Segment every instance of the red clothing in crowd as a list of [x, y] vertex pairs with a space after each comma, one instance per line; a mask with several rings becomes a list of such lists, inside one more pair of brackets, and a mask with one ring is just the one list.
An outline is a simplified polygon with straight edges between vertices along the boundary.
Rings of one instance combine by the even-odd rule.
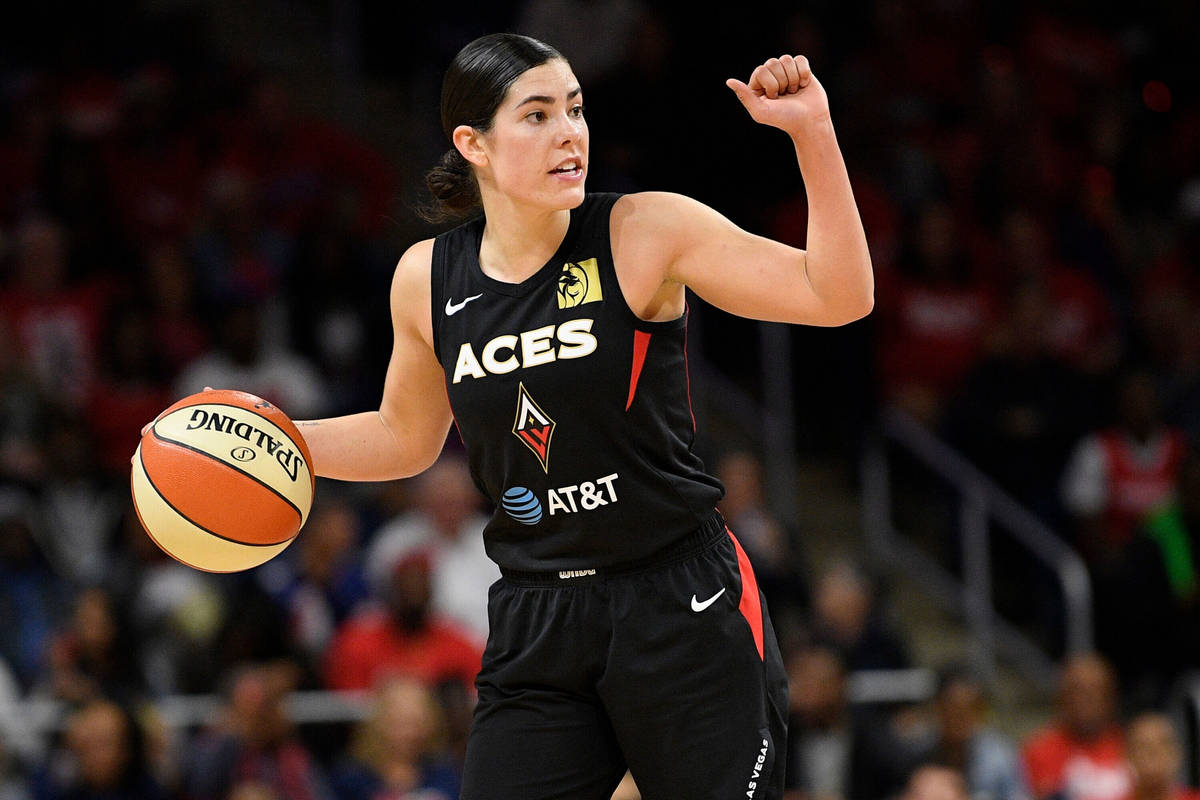
[[482, 650], [473, 640], [467, 631], [446, 620], [430, 618], [422, 631], [411, 633], [398, 628], [383, 609], [369, 609], [354, 616], [343, 625], [332, 642], [325, 665], [326, 684], [333, 690], [362, 690], [371, 688], [381, 679], [394, 673], [409, 676], [432, 686], [454, 679], [471, 688], [481, 665]]
[[18, 343], [18, 351], [24, 354], [41, 388], [58, 402], [71, 407], [79, 407], [90, 395], [96, 375], [96, 361], [108, 291], [98, 284], [89, 284], [42, 294], [19, 290], [0, 293], [0, 315], [9, 320]]
[[916, 384], [942, 396], [955, 389], [963, 376], [979, 358], [984, 332], [993, 312], [993, 298], [987, 290], [977, 285], [935, 285], [901, 279], [895, 287], [894, 302], [885, 322], [885, 329], [879, 341], [882, 375], [890, 397], [903, 392], [906, 385]]
[[[1167, 795], [1167, 800], [1200, 800], [1200, 790], [1193, 789], [1185, 786], [1178, 786], [1171, 790]], [[1131, 791], [1120, 800], [1141, 800]]]
[[1154, 451], [1140, 458], [1125, 435], [1116, 429], [1099, 433], [1099, 440], [1104, 452], [1107, 469], [1107, 492], [1108, 502], [1104, 512], [1109, 536], [1117, 543], [1127, 542], [1135, 533], [1137, 526], [1149, 510], [1169, 496], [1174, 486], [1186, 449], [1184, 433], [1176, 429], [1167, 429], [1155, 440], [1158, 444]]
[[1022, 757], [1033, 796], [1039, 799], [1061, 794], [1066, 800], [1120, 800], [1128, 794], [1131, 784], [1125, 757], [1124, 739], [1119, 727], [1113, 726], [1096, 738], [1088, 741], [1079, 740], [1060, 726], [1052, 725], [1032, 735], [1023, 748]]

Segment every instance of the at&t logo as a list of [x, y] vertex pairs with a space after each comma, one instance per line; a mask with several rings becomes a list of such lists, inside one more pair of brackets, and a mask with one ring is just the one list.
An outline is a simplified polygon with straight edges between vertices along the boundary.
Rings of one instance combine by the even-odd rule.
[[[618, 501], [615, 483], [620, 475], [613, 473], [594, 480], [547, 490], [546, 509], [552, 518], [555, 514], [568, 514], [591, 511]], [[508, 515], [521, 524], [534, 525], [541, 521], [544, 515], [544, 509], [541, 501], [529, 488], [517, 486], [505, 491], [500, 505]]]
[[527, 525], [533, 525], [539, 522], [543, 516], [542, 504], [530, 489], [523, 487], [512, 487], [504, 492], [501, 505], [507, 514], [519, 523]]

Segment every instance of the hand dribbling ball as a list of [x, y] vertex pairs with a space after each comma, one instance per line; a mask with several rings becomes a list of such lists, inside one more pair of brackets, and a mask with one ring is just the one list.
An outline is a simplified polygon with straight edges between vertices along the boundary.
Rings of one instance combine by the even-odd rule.
[[208, 390], [183, 398], [165, 410], [145, 432], [134, 455], [131, 482], [134, 505], [144, 529], [163, 551], [185, 565], [208, 572], [237, 572], [260, 565], [286, 549], [309, 516], [315, 485], [309, 450], [297, 428], [285, 414], [265, 400], [244, 392], [227, 390]]

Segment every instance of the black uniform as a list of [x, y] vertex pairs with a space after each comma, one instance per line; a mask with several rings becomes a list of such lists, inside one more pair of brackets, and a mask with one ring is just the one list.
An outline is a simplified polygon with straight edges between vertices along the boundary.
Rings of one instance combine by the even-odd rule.
[[541, 270], [517, 285], [484, 276], [478, 260], [484, 220], [476, 219], [435, 239], [432, 266], [433, 330], [437, 355], [446, 373], [448, 395], [476, 484], [497, 506], [484, 534], [487, 550], [504, 575], [489, 591], [490, 635], [477, 683], [479, 698], [467, 754], [463, 800], [607, 799], [628, 764], [646, 800], [780, 797], [783, 776], [775, 755], [785, 745], [786, 676], [749, 562], [714, 508], [723, 490], [691, 450], [695, 434], [685, 352], [686, 318], [657, 323], [641, 321], [625, 304], [612, 263], [608, 220], [617, 195], [589, 195], [572, 216], [560, 249]]

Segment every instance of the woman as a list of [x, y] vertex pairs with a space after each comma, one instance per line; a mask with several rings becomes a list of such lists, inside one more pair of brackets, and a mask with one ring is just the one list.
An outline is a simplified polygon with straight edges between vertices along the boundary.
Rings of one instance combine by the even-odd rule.
[[504, 577], [489, 589], [491, 632], [477, 684], [479, 699], [468, 744], [463, 799], [608, 798], [628, 765], [646, 800], [712, 797], [778, 798], [784, 777], [776, 755], [785, 738], [786, 678], [749, 562], [714, 508], [723, 490], [691, 451], [694, 436], [685, 360], [685, 287], [730, 313], [761, 319], [821, 325], [843, 325], [871, 311], [873, 280], [866, 242], [822, 90], [803, 57], [772, 59], [729, 86], [757, 122], [781, 128], [792, 137], [810, 201], [808, 252], [744, 232], [704, 205], [676, 194], [587, 195], [588, 135], [579, 85], [564, 57], [535, 39], [505, 34], [482, 37], [461, 50], [445, 75], [441, 104], [443, 127], [454, 146], [427, 178], [434, 196], [449, 213], [482, 209], [482, 217], [408, 249], [398, 264], [391, 293], [395, 342], [379, 411], [302, 423], [317, 474], [333, 479], [378, 481], [414, 475], [434, 463], [454, 414], [476, 483], [497, 506], [484, 538]]
[[459, 796], [460, 776], [441, 743], [445, 737], [446, 727], [438, 701], [433, 692], [418, 681], [402, 677], [394, 677], [381, 682], [374, 692], [372, 715], [357, 728], [350, 745], [348, 756], [337, 765], [332, 776], [333, 791], [340, 800], [451, 800]]

